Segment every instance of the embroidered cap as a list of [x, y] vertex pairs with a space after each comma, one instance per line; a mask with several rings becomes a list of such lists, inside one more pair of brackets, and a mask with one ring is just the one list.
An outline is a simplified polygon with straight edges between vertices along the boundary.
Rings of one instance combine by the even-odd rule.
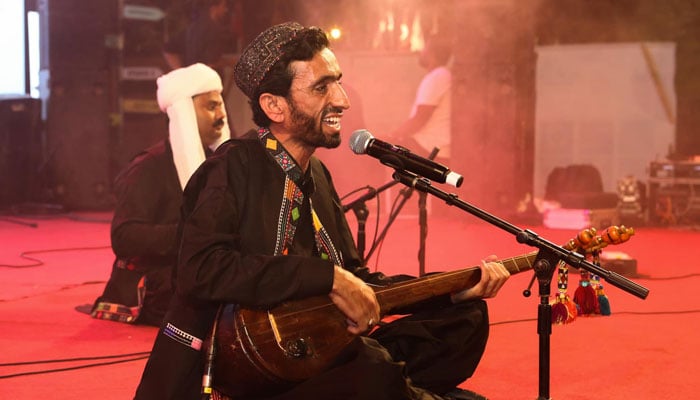
[[295, 38], [299, 31], [304, 30], [303, 26], [295, 22], [287, 22], [269, 28], [258, 35], [243, 51], [234, 69], [234, 78], [237, 85], [248, 98], [252, 99], [261, 82], [272, 67], [279, 60], [283, 54], [282, 47]]

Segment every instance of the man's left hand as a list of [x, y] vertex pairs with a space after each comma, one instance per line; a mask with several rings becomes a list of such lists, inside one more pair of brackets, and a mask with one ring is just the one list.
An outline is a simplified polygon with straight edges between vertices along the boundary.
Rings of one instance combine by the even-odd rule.
[[479, 298], [490, 298], [495, 297], [499, 290], [510, 276], [510, 274], [503, 264], [497, 261], [497, 258], [494, 254], [481, 261], [480, 267], [481, 271], [481, 277], [479, 282], [474, 286], [452, 294], [451, 299], [453, 303], [456, 303]]

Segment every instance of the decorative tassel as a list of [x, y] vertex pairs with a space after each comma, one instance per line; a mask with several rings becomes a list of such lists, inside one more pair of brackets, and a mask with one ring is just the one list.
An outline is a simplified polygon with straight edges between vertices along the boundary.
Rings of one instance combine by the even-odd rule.
[[597, 295], [599, 304], [600, 314], [606, 316], [611, 315], [611, 310], [609, 300], [603, 290], [603, 286], [599, 284], [596, 290]]
[[589, 315], [599, 313], [599, 307], [598, 298], [595, 291], [590, 283], [589, 276], [589, 272], [585, 271], [581, 271], [579, 285], [574, 294], [574, 301], [576, 304], [580, 315]]
[[561, 262], [558, 265], [558, 292], [555, 297], [551, 310], [553, 324], [566, 324], [575, 320], [577, 314], [576, 309], [566, 292], [568, 287], [568, 267], [565, 263]]
[[[604, 292], [600, 277], [596, 274], [592, 274], [590, 277], [590, 284], [595, 291], [598, 302], [597, 314], [608, 316], [611, 315], [611, 310], [609, 300]], [[603, 250], [597, 250], [592, 253], [593, 262], [599, 266], [601, 265], [600, 260], [600, 255]], [[610, 228], [605, 231], [607, 232], [610, 231]]]
[[567, 324], [572, 322], [576, 319], [577, 313], [576, 307], [574, 303], [570, 300], [569, 296], [565, 294], [564, 295], [558, 294], [554, 303], [552, 306], [552, 323], [561, 324]]
[[577, 315], [579, 314], [575, 302], [571, 301], [568, 295], [567, 296], [567, 300], [564, 304], [566, 305], [569, 315], [569, 321], [567, 322], [571, 322], [576, 319]]
[[565, 299], [561, 297], [563, 296], [557, 295], [554, 303], [552, 306], [552, 324], [562, 324], [567, 323], [569, 318], [569, 314], [568, 307], [563, 303]]

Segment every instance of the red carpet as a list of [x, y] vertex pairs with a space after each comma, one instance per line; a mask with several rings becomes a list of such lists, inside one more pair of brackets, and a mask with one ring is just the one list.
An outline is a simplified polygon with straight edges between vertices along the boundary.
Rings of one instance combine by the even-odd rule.
[[[36, 228], [0, 219], [0, 344], [2, 351], [0, 366], [0, 399], [64, 399], [97, 398], [104, 400], [131, 399], [145, 362], [140, 353], [149, 351], [157, 329], [94, 320], [74, 308], [92, 302], [102, 291], [113, 258], [109, 246], [109, 214], [84, 214], [40, 219], [19, 218], [37, 224]], [[700, 240], [700, 232], [689, 229], [638, 228], [632, 240], [609, 250], [623, 251], [637, 260], [640, 277], [632, 279], [651, 290], [644, 301], [606, 284], [613, 316], [579, 317], [573, 324], [552, 327], [550, 393], [552, 399], [695, 399], [699, 389], [693, 377], [700, 349], [700, 316], [697, 298], [700, 269], [695, 257]], [[539, 395], [538, 377], [537, 286], [529, 299], [522, 296], [532, 274], [524, 273], [513, 277], [496, 299], [489, 300], [492, 322], [491, 338], [479, 370], [464, 386], [495, 400], [534, 399]], [[426, 259], [428, 272], [476, 265], [481, 257], [494, 253], [504, 258], [533, 250], [517, 243], [510, 235], [467, 214], [440, 218], [430, 217]], [[380, 269], [389, 274], [402, 273], [417, 274], [418, 224], [416, 218], [400, 218], [391, 228], [379, 256]], [[553, 242], [563, 243], [576, 233], [568, 230], [552, 230], [537, 226], [529, 228]], [[578, 282], [577, 274], [570, 275], [570, 296]], [[368, 243], [372, 236], [372, 215], [368, 224]], [[49, 360], [75, 359], [69, 362], [48, 362]]]

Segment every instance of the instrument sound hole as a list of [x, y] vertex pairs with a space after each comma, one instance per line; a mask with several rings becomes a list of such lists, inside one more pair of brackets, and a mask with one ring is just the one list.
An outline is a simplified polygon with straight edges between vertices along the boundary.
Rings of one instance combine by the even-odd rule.
[[307, 344], [303, 338], [298, 339], [289, 341], [286, 345], [286, 351], [288, 355], [294, 358], [300, 358], [306, 356], [308, 348]]

